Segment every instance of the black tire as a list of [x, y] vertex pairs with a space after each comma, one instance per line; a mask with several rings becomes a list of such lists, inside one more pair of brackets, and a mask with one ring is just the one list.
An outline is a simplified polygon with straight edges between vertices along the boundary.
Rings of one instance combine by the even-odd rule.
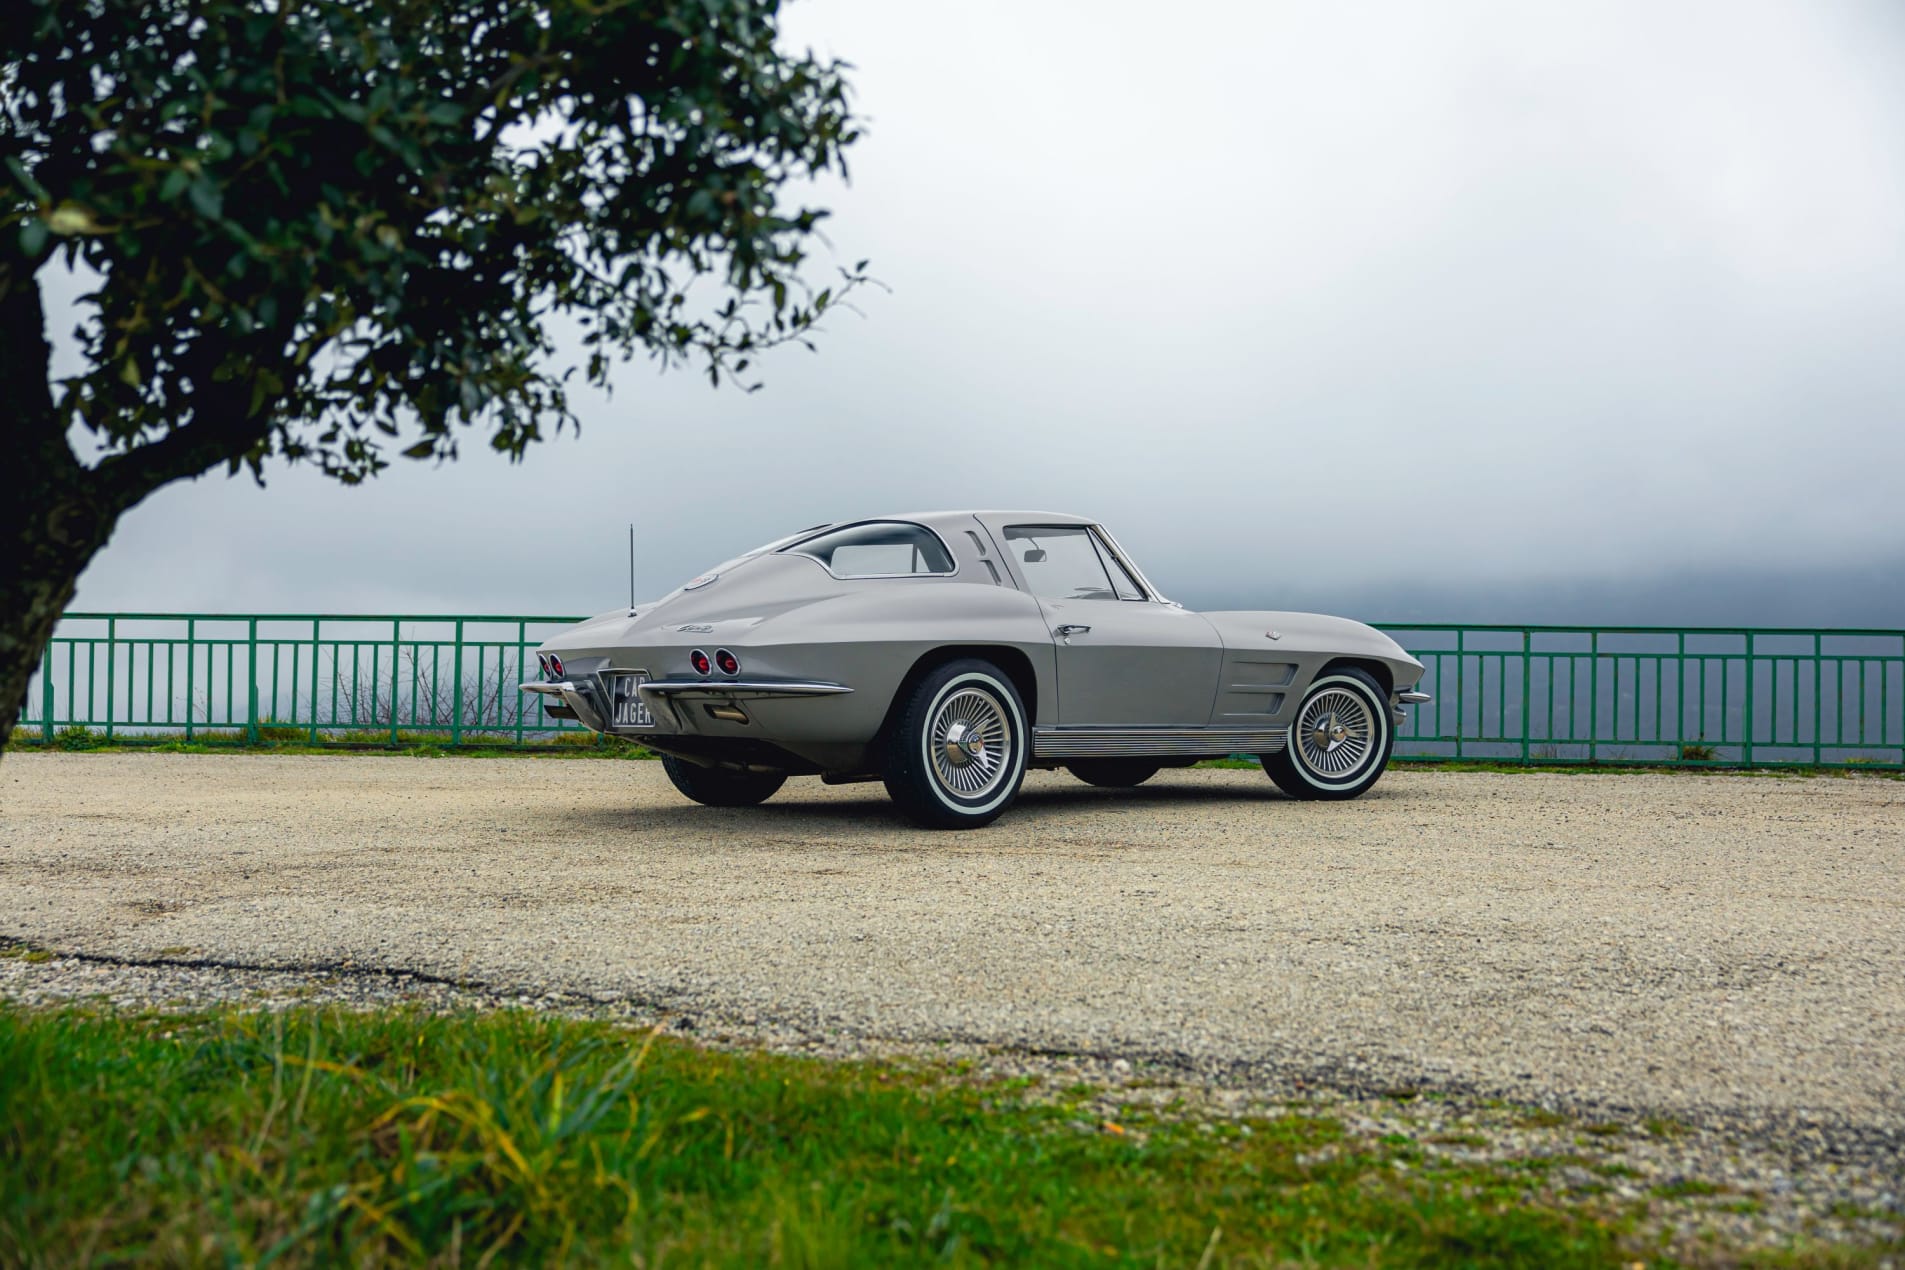
[[754, 806], [764, 801], [780, 789], [786, 779], [785, 773], [744, 771], [731, 768], [702, 766], [665, 753], [660, 758], [665, 771], [676, 788], [689, 799], [707, 806], [726, 807]]
[[890, 738], [883, 776], [888, 793], [907, 817], [923, 827], [949, 829], [978, 828], [996, 819], [1015, 799], [1024, 778], [1030, 739], [1024, 708], [1010, 678], [991, 662], [963, 658], [931, 670], [910, 691], [901, 705]]
[[1156, 760], [1140, 758], [1077, 759], [1066, 765], [1068, 771], [1082, 781], [1094, 786], [1110, 788], [1130, 788], [1140, 785], [1158, 772], [1163, 764]]
[[1292, 723], [1289, 740], [1280, 751], [1259, 756], [1265, 772], [1287, 796], [1301, 800], [1340, 800], [1358, 797], [1374, 785], [1386, 768], [1395, 742], [1392, 710], [1386, 693], [1368, 673], [1354, 668], [1341, 668], [1318, 677], [1305, 692]]

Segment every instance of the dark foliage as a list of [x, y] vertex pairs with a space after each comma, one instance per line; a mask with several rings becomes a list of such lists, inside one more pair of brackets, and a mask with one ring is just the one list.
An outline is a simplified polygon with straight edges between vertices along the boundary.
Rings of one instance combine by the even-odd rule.
[[[0, 21], [0, 370], [9, 387], [0, 423], [14, 476], [0, 479], [0, 613], [0, 741], [51, 623], [120, 514], [160, 485], [225, 466], [260, 472], [274, 454], [356, 483], [385, 465], [390, 454], [448, 458], [471, 432], [512, 456], [573, 420], [566, 391], [574, 376], [603, 385], [614, 362], [637, 353], [697, 368], [717, 383], [745, 374], [759, 349], [806, 336], [829, 306], [864, 277], [858, 265], [827, 289], [809, 290], [800, 271], [822, 211], [786, 205], [787, 186], [842, 167], [856, 130], [840, 66], [779, 49], [777, 0], [281, 0], [29, 0]], [[38, 282], [61, 263], [99, 281], [83, 303], [81, 372], [50, 383]], [[582, 332], [574, 358], [559, 357], [556, 331]], [[84, 457], [72, 453], [71, 435], [94, 441]]]

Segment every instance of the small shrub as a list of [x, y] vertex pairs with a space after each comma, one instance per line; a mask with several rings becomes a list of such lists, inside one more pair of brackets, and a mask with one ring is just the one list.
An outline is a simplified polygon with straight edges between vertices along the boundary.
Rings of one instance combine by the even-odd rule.
[[260, 721], [256, 731], [260, 742], [275, 744], [294, 743], [309, 741], [309, 728], [281, 723], [270, 718]]
[[1717, 757], [1717, 747], [1700, 742], [1683, 744], [1679, 750], [1679, 757], [1682, 761], [1699, 762], [1714, 761]]
[[107, 741], [103, 734], [97, 733], [86, 727], [76, 725], [63, 728], [57, 732], [54, 743], [56, 747], [64, 751], [81, 751], [97, 749], [105, 745]]

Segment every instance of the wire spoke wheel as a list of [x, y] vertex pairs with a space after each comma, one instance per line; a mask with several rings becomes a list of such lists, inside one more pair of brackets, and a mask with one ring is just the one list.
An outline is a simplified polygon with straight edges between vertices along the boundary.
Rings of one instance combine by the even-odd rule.
[[1007, 776], [1010, 769], [1008, 758], [1012, 744], [1011, 723], [1000, 703], [991, 694], [976, 688], [963, 688], [946, 698], [930, 722], [927, 745], [933, 777], [943, 788], [963, 799], [981, 798], [993, 791]]
[[1347, 777], [1359, 771], [1376, 749], [1376, 728], [1369, 704], [1361, 695], [1342, 688], [1331, 688], [1313, 695], [1305, 704], [1292, 735], [1292, 743], [1300, 760], [1318, 775], [1334, 780]]

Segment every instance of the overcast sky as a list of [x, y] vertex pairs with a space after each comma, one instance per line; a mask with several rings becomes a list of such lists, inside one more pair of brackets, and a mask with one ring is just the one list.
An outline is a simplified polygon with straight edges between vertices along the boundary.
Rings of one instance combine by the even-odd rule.
[[866, 257], [890, 289], [831, 319], [818, 353], [776, 353], [752, 396], [628, 365], [612, 399], [582, 402], [584, 426], [511, 467], [472, 438], [455, 466], [400, 465], [358, 490], [279, 467], [266, 490], [218, 475], [161, 492], [128, 516], [80, 586], [80, 609], [594, 613], [627, 599], [626, 522], [639, 522], [638, 591], [648, 597], [743, 549], [816, 521], [927, 507], [1034, 506], [1103, 518], [1165, 591], [1192, 604], [1382, 603], [1384, 594], [1492, 596], [1498, 621], [1534, 580], [1615, 596], [1629, 583], [1672, 597], [1679, 580], [1846, 570], [1848, 592], [1905, 590], [1905, 74], [1905, 8], [1890, 0], [1633, 3], [1121, 3], [1037, 0], [933, 6], [878, 0], [799, 0], [786, 14], [789, 40], [849, 59], [869, 134], [851, 153], [852, 186], [822, 192], [839, 263]]

